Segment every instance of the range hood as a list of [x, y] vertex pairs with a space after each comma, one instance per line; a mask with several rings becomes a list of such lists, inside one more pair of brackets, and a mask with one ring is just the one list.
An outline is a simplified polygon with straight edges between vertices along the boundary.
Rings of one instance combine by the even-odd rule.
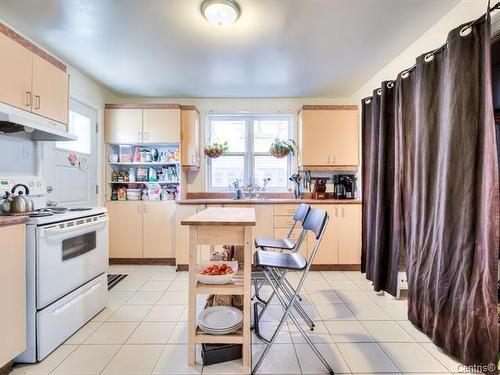
[[23, 131], [31, 134], [31, 139], [37, 141], [72, 141], [77, 140], [77, 137], [71, 134], [67, 133], [65, 124], [52, 120], [46, 118], [42, 116], [29, 112], [20, 109], [6, 104], [0, 103], [0, 134], [5, 134], [19, 132]]

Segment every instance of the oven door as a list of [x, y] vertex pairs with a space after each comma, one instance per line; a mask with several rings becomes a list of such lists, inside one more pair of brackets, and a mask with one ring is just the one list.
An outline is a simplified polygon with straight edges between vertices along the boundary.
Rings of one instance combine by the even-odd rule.
[[37, 310], [41, 309], [76, 289], [85, 283], [106, 271], [108, 263], [108, 219], [107, 214], [76, 219], [54, 224], [37, 227], [37, 244], [36, 248], [37, 266], [37, 281], [36, 285], [37, 295]]

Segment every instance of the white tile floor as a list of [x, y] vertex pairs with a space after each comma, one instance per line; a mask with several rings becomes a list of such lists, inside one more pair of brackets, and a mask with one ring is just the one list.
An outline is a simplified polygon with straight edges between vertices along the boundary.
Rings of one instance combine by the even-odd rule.
[[[173, 267], [153, 266], [110, 266], [110, 273], [127, 273], [128, 277], [110, 291], [108, 307], [69, 339], [40, 364], [17, 366], [12, 374], [58, 374], [62, 375], [121, 374], [137, 375], [154, 374], [242, 374], [241, 360], [205, 367], [199, 365], [193, 368], [187, 367], [187, 273], [176, 273]], [[370, 285], [359, 272], [310, 272], [302, 294], [304, 308], [315, 321], [317, 328], [309, 335], [337, 374], [421, 373], [446, 374], [459, 372], [459, 363], [444, 354], [406, 319], [406, 302], [393, 300], [370, 291]], [[314, 374], [327, 373], [293, 324], [289, 322], [285, 324], [277, 340], [260, 369], [259, 374]], [[264, 316], [261, 331], [264, 336], [270, 336], [281, 313], [281, 307], [275, 301]], [[264, 348], [253, 335], [254, 361]], [[289, 279], [293, 285], [298, 282], [297, 274], [290, 274]], [[204, 303], [200, 297], [199, 308]]]

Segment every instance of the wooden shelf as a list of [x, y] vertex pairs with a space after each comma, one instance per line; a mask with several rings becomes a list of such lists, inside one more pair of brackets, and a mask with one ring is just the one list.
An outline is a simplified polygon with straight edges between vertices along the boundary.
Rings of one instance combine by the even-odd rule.
[[132, 184], [142, 184], [146, 185], [155, 184], [178, 184], [181, 182], [179, 181], [162, 181], [150, 182], [148, 181], [144, 182], [140, 181], [132, 182], [120, 182], [110, 181], [107, 183], [112, 184], [119, 184], [123, 185]]
[[133, 166], [144, 166], [142, 165], [150, 166], [154, 166], [173, 165], [177, 165], [181, 164], [177, 161], [172, 161], [170, 162], [108, 162], [109, 165], [114, 165]]
[[195, 293], [200, 294], [230, 295], [244, 295], [244, 277], [243, 273], [240, 269], [234, 276], [231, 283], [218, 285], [207, 284], [203, 284], [198, 281], [195, 289]]
[[243, 344], [243, 333], [242, 328], [235, 332], [230, 334], [224, 335], [214, 335], [208, 334], [203, 331], [198, 327], [197, 328], [194, 341], [198, 344], [204, 343], [211, 344]]

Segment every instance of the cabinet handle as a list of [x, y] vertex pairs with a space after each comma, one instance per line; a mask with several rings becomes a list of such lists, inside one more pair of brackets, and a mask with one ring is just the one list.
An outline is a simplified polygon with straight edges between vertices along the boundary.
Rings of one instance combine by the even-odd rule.
[[147, 141], [148, 141], [149, 136], [148, 132], [144, 132], [144, 140]]
[[327, 164], [330, 164], [330, 155], [329, 153], [328, 158]]
[[142, 204], [139, 204], [137, 207], [137, 213], [141, 214], [139, 213], [141, 213], [141, 208]]
[[336, 164], [336, 158], [334, 153], [333, 158], [333, 164]]
[[335, 216], [338, 217], [338, 209], [339, 208], [335, 207]]
[[146, 204], [144, 204], [143, 207], [143, 212], [146, 213], [148, 212], [148, 208]]
[[39, 95], [36, 95], [35, 98], [35, 109], [40, 109], [41, 104], [41, 100]]
[[341, 207], [341, 216], [344, 217], [344, 209], [345, 208]]
[[26, 92], [26, 106], [28, 107], [32, 106], [32, 93], [30, 92]]

